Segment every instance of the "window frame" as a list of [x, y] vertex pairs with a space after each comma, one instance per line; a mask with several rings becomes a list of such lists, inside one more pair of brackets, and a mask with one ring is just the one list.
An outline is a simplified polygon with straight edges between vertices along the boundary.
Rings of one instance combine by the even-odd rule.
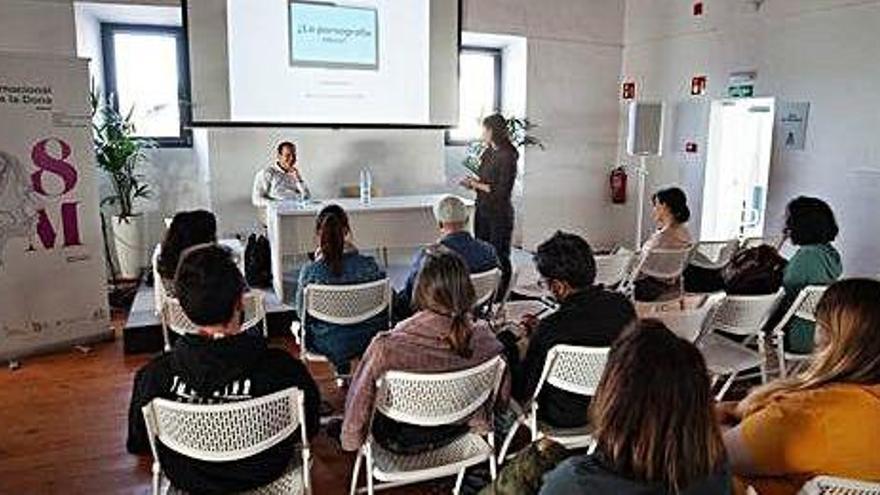
[[179, 125], [180, 133], [179, 137], [160, 137], [142, 136], [143, 139], [149, 139], [162, 148], [187, 148], [192, 147], [192, 114], [190, 104], [190, 82], [188, 52], [185, 34], [182, 27], [170, 25], [136, 24], [102, 22], [100, 27], [103, 63], [103, 76], [105, 92], [114, 108], [119, 108], [119, 102], [116, 82], [115, 47], [113, 36], [117, 33], [150, 34], [160, 34], [171, 35], [175, 38], [176, 44], [178, 75], [178, 104], [180, 120]]
[[[498, 113], [502, 112], [503, 90], [503, 76], [502, 72], [503, 58], [503, 48], [468, 45], [462, 45], [459, 51], [459, 59], [463, 54], [470, 53], [488, 54], [492, 56], [494, 60], [494, 74], [495, 96], [494, 107], [493, 112]], [[451, 132], [458, 126], [454, 126], [445, 131], [445, 144], [449, 146], [467, 146], [471, 141], [451, 138]], [[459, 71], [459, 82], [461, 78], [460, 69]]]

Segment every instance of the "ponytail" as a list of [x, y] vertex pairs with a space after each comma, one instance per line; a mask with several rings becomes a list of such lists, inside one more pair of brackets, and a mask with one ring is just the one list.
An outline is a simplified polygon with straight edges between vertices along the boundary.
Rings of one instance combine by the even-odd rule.
[[345, 237], [349, 230], [348, 218], [343, 209], [337, 205], [330, 205], [321, 210], [316, 222], [316, 228], [319, 238], [319, 245], [322, 258], [336, 277], [343, 273], [343, 257], [345, 245]]
[[470, 315], [467, 313], [459, 313], [452, 316], [451, 328], [446, 340], [454, 352], [459, 356], [465, 358], [469, 358], [474, 354], [470, 344], [473, 332], [470, 320]]

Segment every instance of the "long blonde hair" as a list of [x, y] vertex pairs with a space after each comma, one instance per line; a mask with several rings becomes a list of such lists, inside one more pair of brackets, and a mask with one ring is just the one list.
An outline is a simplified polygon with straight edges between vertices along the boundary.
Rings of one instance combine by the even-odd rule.
[[471, 312], [476, 300], [475, 291], [471, 281], [469, 271], [460, 256], [441, 245], [434, 245], [426, 250], [425, 257], [415, 283], [413, 305], [417, 310], [428, 310], [451, 318], [451, 327], [446, 339], [454, 353], [462, 357], [469, 358], [472, 354], [470, 343], [473, 331], [471, 320]]
[[828, 288], [818, 304], [816, 312], [816, 332], [821, 332], [812, 363], [807, 370], [789, 379], [778, 380], [758, 388], [739, 404], [740, 412], [747, 416], [761, 409], [777, 398], [789, 393], [814, 389], [837, 383], [868, 385], [880, 383], [880, 281], [868, 279], [849, 279], [835, 283]]

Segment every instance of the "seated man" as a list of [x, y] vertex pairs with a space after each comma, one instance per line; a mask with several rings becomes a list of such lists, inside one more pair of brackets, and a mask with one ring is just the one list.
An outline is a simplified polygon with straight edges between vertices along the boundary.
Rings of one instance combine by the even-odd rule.
[[[529, 341], [524, 358], [520, 362], [516, 335], [508, 330], [499, 333], [498, 337], [505, 347], [513, 378], [513, 396], [521, 403], [530, 399], [540, 379], [548, 351], [553, 347], [560, 344], [590, 347], [608, 347], [636, 317], [633, 305], [623, 295], [608, 291], [594, 284], [596, 272], [595, 261], [589, 244], [577, 235], [559, 232], [540, 245], [534, 257], [535, 265], [544, 285], [560, 304], [559, 310], [539, 321], [533, 316], [527, 317], [521, 324]], [[584, 426], [587, 422], [588, 398], [570, 393], [545, 384], [539, 398], [539, 418], [555, 427], [570, 428]]]
[[[223, 403], [246, 400], [270, 394], [291, 387], [297, 387], [305, 393], [305, 423], [309, 437], [318, 432], [320, 398], [316, 384], [303, 364], [283, 350], [268, 348], [265, 339], [243, 334], [241, 328], [245, 282], [227, 250], [217, 245], [193, 247], [183, 253], [175, 278], [175, 292], [187, 317], [199, 327], [199, 334], [187, 339], [180, 339], [173, 351], [158, 356], [138, 371], [135, 377], [129, 412], [128, 451], [137, 454], [150, 452], [150, 447], [141, 408], [157, 397], [195, 404]], [[210, 462], [191, 459], [159, 444], [157, 448], [164, 471], [175, 486], [188, 492], [209, 493], [224, 493], [248, 490], [270, 483], [282, 474], [296, 452], [297, 432], [265, 452], [238, 461], [224, 462]]]
[[[474, 238], [467, 230], [469, 218], [467, 207], [459, 197], [449, 195], [442, 198], [434, 207], [434, 213], [441, 235], [438, 243], [459, 254], [464, 260], [468, 269], [471, 274], [484, 272], [499, 266], [499, 261], [495, 249], [491, 244]], [[404, 287], [395, 297], [395, 315], [399, 320], [414, 314], [411, 305], [413, 289], [420, 269], [425, 257], [425, 250], [421, 249], [415, 256], [407, 276]]]

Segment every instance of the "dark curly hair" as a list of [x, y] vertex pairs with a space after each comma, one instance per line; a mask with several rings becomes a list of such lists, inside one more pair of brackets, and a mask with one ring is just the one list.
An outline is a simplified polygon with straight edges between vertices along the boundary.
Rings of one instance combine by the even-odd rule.
[[835, 240], [839, 232], [838, 226], [831, 208], [825, 201], [813, 197], [799, 196], [787, 204], [786, 211], [785, 230], [794, 245], [805, 245], [829, 243]]
[[534, 256], [534, 261], [538, 272], [542, 277], [566, 282], [576, 289], [586, 288], [594, 284], [596, 275], [596, 264], [592, 250], [587, 241], [577, 235], [558, 231], [550, 238], [539, 245]]
[[655, 204], [660, 204], [664, 205], [668, 208], [676, 222], [680, 223], [684, 223], [689, 220], [691, 213], [687, 203], [687, 197], [683, 190], [677, 187], [670, 187], [658, 191], [653, 195], [652, 200]]
[[157, 264], [157, 270], [162, 279], [173, 280], [177, 269], [180, 256], [184, 250], [195, 245], [216, 242], [217, 234], [217, 227], [215, 215], [207, 210], [181, 211], [175, 215], [162, 241], [160, 254]]

